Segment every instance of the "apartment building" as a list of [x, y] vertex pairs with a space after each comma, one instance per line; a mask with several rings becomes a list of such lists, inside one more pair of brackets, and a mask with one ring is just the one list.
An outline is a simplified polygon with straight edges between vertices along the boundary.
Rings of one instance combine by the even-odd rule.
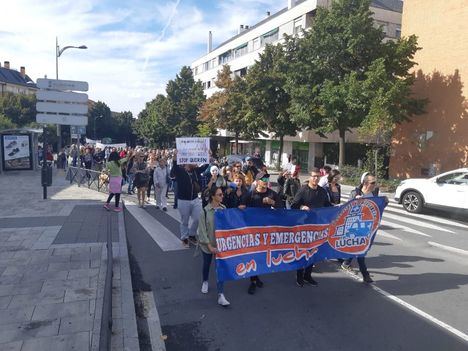
[[3, 96], [6, 92], [10, 92], [16, 94], [35, 94], [37, 88], [35, 84], [32, 80], [27, 74], [24, 66], [20, 67], [20, 71], [10, 68], [10, 61], [4, 61], [3, 68], [0, 62], [0, 96]]
[[422, 49], [416, 53], [414, 60], [417, 64], [414, 69], [416, 79], [413, 89], [415, 96], [429, 100], [425, 114], [413, 118], [410, 122], [402, 124], [395, 129], [390, 162], [390, 175], [394, 177], [425, 177], [461, 167], [468, 167], [468, 37], [468, 0], [453, 0], [449, 1], [431, 0], [413, 0], [404, 2], [402, 25], [403, 35], [408, 36], [414, 34], [418, 37], [418, 45]]
[[[285, 8], [273, 14], [267, 12], [264, 19], [253, 25], [241, 24], [239, 28], [238, 34], [212, 49], [212, 33], [208, 33], [207, 53], [191, 64], [195, 80], [200, 80], [204, 87], [205, 94], [209, 97], [218, 90], [214, 84], [218, 71], [227, 63], [236, 76], [244, 76], [267, 44], [276, 44], [282, 42], [284, 34], [293, 35], [298, 34], [304, 29], [310, 28], [313, 24], [316, 10], [319, 6], [330, 7], [333, 0], [288, 0]], [[325, 139], [310, 131], [303, 131], [293, 137], [289, 136], [285, 137], [283, 153], [281, 157], [282, 162], [286, 164], [288, 155], [297, 156], [303, 167], [308, 168], [323, 164], [323, 143], [338, 143], [338, 133], [333, 133]], [[382, 26], [387, 36], [384, 40], [390, 40], [400, 37], [401, 23], [402, 1], [398, 0], [373, 0], [371, 7], [377, 26]], [[260, 149], [266, 164], [274, 164], [279, 156], [279, 141], [271, 137], [254, 141], [242, 141], [240, 153], [250, 153], [256, 148]], [[348, 133], [347, 142], [359, 142], [356, 134]], [[233, 136], [225, 130], [219, 130], [219, 136], [229, 138]]]

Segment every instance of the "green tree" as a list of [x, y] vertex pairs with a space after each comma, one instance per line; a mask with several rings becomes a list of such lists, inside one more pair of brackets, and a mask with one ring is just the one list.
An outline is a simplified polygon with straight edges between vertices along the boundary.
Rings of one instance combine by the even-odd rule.
[[27, 126], [32, 123], [36, 120], [36, 95], [15, 94], [8, 92], [1, 96], [0, 97], [0, 113], [7, 117], [12, 123], [18, 127], [22, 127]]
[[133, 131], [136, 120], [133, 116], [132, 112], [128, 111], [124, 111], [119, 113], [114, 114], [113, 118], [115, 121], [115, 125], [116, 127], [112, 138], [119, 142], [124, 142], [130, 145], [135, 145], [136, 137]]
[[246, 76], [248, 111], [246, 118], [246, 122], [250, 130], [260, 134], [264, 131], [271, 133], [280, 140], [280, 155], [277, 167], [279, 170], [281, 166], [281, 156], [283, 152], [284, 137], [288, 135], [294, 136], [298, 130], [298, 124], [291, 120], [290, 111], [289, 113], [291, 98], [286, 89], [287, 77], [288, 72], [287, 68], [288, 62], [286, 49], [280, 44], [275, 46], [267, 45], [264, 52], [260, 55], [259, 59], [251, 68]]
[[201, 106], [205, 100], [205, 96], [203, 92], [201, 81], [195, 82], [192, 71], [189, 67], [184, 66], [174, 80], [169, 81], [166, 88], [167, 98], [169, 105], [169, 113], [167, 116], [167, 125], [171, 127], [173, 137], [180, 136], [193, 136], [198, 134], [198, 122], [197, 117]]
[[168, 125], [168, 119], [171, 109], [169, 100], [163, 95], [159, 94], [151, 101], [147, 103], [145, 109], [141, 111], [134, 127], [136, 135], [146, 143], [157, 146], [169, 146], [174, 139], [173, 129]]
[[[292, 96], [291, 111], [294, 120], [302, 126], [313, 129], [320, 135], [337, 131], [339, 135], [339, 166], [343, 166], [345, 162], [345, 137], [347, 132], [364, 124], [370, 125], [377, 119], [388, 117], [386, 128], [416, 113], [421, 105], [420, 101], [411, 98], [409, 91], [412, 82], [408, 77], [408, 69], [414, 64], [411, 60], [417, 49], [415, 37], [394, 42], [383, 43], [384, 34], [381, 28], [376, 28], [369, 8], [370, 0], [335, 0], [332, 5], [331, 9], [319, 8], [311, 31], [305, 32], [303, 38], [288, 37], [286, 42], [287, 52], [291, 52], [288, 90]], [[379, 114], [384, 110], [390, 111], [388, 101], [396, 101], [395, 96], [402, 98], [386, 116]], [[391, 86], [393, 90], [391, 94], [380, 94]], [[378, 99], [387, 99], [385, 103], [377, 102]]]
[[0, 131], [3, 130], [15, 128], [16, 126], [8, 117], [3, 114], [0, 113]]
[[112, 138], [114, 123], [111, 111], [109, 107], [103, 102], [99, 101], [92, 105], [92, 106], [88, 113], [87, 138], [98, 140], [106, 137]]
[[238, 153], [238, 145], [239, 137], [249, 137], [249, 131], [244, 119], [247, 111], [246, 86], [246, 81], [239, 77], [232, 78], [233, 75], [229, 65], [224, 65], [221, 71], [218, 72], [217, 80], [215, 82], [216, 86], [222, 90], [215, 93], [205, 101], [200, 110], [199, 118], [202, 122], [202, 125], [206, 126], [206, 131], [212, 135], [216, 133], [216, 127], [228, 130], [230, 132], [234, 133], [235, 139], [235, 145], [236, 153]]

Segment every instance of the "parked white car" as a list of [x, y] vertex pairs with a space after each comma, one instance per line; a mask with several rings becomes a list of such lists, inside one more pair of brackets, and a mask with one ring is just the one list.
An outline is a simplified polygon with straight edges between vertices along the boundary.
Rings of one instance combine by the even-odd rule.
[[411, 179], [403, 180], [397, 188], [395, 195], [395, 200], [403, 205], [406, 211], [414, 213], [420, 213], [424, 207], [430, 207], [442, 209], [447, 209], [468, 210], [468, 168], [463, 168], [450, 171], [428, 179]]

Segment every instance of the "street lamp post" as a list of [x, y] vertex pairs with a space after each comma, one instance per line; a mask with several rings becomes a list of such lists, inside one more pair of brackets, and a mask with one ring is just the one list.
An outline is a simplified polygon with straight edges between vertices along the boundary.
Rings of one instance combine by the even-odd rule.
[[[62, 48], [61, 49], [58, 43], [58, 37], [56, 37], [56, 78], [58, 81], [58, 59], [62, 54], [65, 50], [72, 48], [79, 49], [87, 49], [87, 46], [83, 45], [79, 46], [66, 46]], [[58, 123], [57, 126], [58, 145], [58, 149], [57, 152], [59, 152], [61, 148], [62, 144], [61, 139], [61, 127]]]

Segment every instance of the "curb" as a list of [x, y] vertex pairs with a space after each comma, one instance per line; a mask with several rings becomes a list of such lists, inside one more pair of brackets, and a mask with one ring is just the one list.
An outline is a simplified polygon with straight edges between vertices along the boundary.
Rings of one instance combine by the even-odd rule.
[[[136, 318], [135, 303], [133, 295], [130, 266], [128, 253], [126, 229], [125, 228], [125, 221], [123, 212], [120, 212], [118, 216], [118, 228], [119, 234], [118, 253], [115, 254], [120, 266], [121, 302], [120, 300], [122, 315], [123, 341], [123, 349], [125, 350], [140, 351]], [[125, 207], [123, 200], [121, 204]]]

